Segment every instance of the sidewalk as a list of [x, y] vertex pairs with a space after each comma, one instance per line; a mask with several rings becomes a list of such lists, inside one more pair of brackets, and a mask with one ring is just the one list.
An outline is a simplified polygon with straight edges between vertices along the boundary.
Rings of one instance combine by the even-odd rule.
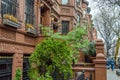
[[120, 76], [117, 76], [116, 74], [116, 70], [117, 70], [116, 68], [113, 72], [110, 68], [108, 71], [107, 69], [107, 80], [120, 80]]

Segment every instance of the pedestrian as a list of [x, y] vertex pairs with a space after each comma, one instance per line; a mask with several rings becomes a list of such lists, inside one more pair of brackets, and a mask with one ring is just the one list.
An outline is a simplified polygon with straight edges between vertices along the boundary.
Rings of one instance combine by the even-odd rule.
[[113, 72], [114, 70], [114, 61], [112, 57], [111, 62], [111, 68]]

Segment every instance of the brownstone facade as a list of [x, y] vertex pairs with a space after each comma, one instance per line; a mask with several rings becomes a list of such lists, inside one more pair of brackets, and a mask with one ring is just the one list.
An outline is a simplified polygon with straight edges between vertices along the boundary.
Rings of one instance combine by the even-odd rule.
[[[80, 2], [76, 2], [76, 0], [67, 0], [69, 1], [67, 2], [62, 2], [63, 0], [13, 0], [9, 1], [5, 0], [0, 0], [0, 11], [1, 9], [0, 18], [0, 58], [7, 59], [5, 58], [9, 58], [8, 54], [11, 54], [12, 62], [11, 61], [12, 68], [11, 75], [0, 77], [0, 80], [4, 80], [8, 78], [12, 75], [12, 80], [14, 80], [16, 69], [18, 67], [19, 67], [24, 70], [24, 58], [29, 57], [29, 56], [34, 50], [36, 44], [43, 40], [45, 36], [42, 36], [42, 34], [38, 25], [41, 24], [45, 26], [49, 27], [55, 32], [60, 32], [64, 34], [66, 34], [73, 29], [73, 28], [79, 21], [81, 24], [85, 24], [88, 26], [88, 30], [90, 29], [92, 21], [91, 20], [91, 16], [88, 10], [88, 13], [86, 12], [88, 8], [88, 2], [84, 1], [85, 0], [80, 0]], [[3, 66], [5, 64], [0, 64], [0, 66]], [[8, 68], [5, 68], [5, 70], [8, 70]], [[63, 25], [64, 23], [65, 25], [65, 26]], [[8, 65], [7, 63], [6, 66]]]

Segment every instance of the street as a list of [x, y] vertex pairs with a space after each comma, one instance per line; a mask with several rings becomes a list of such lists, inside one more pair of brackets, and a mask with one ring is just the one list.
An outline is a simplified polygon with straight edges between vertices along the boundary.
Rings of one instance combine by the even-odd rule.
[[113, 72], [110, 68], [108, 71], [107, 69], [107, 80], [120, 80], [120, 76], [117, 76], [116, 73], [116, 68]]

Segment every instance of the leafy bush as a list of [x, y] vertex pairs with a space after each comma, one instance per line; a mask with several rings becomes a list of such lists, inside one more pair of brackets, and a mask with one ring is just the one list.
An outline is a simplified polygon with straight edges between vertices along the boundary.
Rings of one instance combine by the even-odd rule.
[[[68, 73], [72, 74], [72, 65], [71, 67], [72, 61], [73, 53], [71, 49], [67, 44], [66, 41], [61, 41], [57, 39], [49, 38], [45, 40], [37, 45], [34, 52], [31, 56], [30, 58], [31, 68], [29, 72], [30, 79], [33, 80], [51, 80], [53, 79], [52, 74], [56, 72], [57, 70], [57, 73], [55, 74], [64, 75], [62, 80], [67, 80], [68, 76]], [[58, 77], [60, 77], [59, 75]]]
[[40, 31], [43, 36], [51, 36], [53, 34], [53, 30], [49, 27], [48, 26], [44, 26], [41, 24], [39, 24]]
[[87, 46], [85, 50], [84, 48], [84, 53], [87, 55], [95, 57], [94, 56], [96, 55], [95, 42], [93, 41], [91, 42], [89, 42], [88, 46]]
[[22, 74], [22, 72], [20, 68], [18, 68], [16, 69], [15, 80], [21, 80]]
[[71, 48], [74, 52], [74, 58], [76, 62], [79, 56], [79, 54], [78, 54], [80, 50], [81, 49], [86, 48], [89, 42], [90, 41], [86, 38], [84, 37], [87, 36], [87, 31], [86, 26], [83, 26], [77, 25], [75, 28], [66, 35], [60, 35], [60, 33], [56, 33], [50, 37], [62, 40], [67, 41], [67, 42]]

